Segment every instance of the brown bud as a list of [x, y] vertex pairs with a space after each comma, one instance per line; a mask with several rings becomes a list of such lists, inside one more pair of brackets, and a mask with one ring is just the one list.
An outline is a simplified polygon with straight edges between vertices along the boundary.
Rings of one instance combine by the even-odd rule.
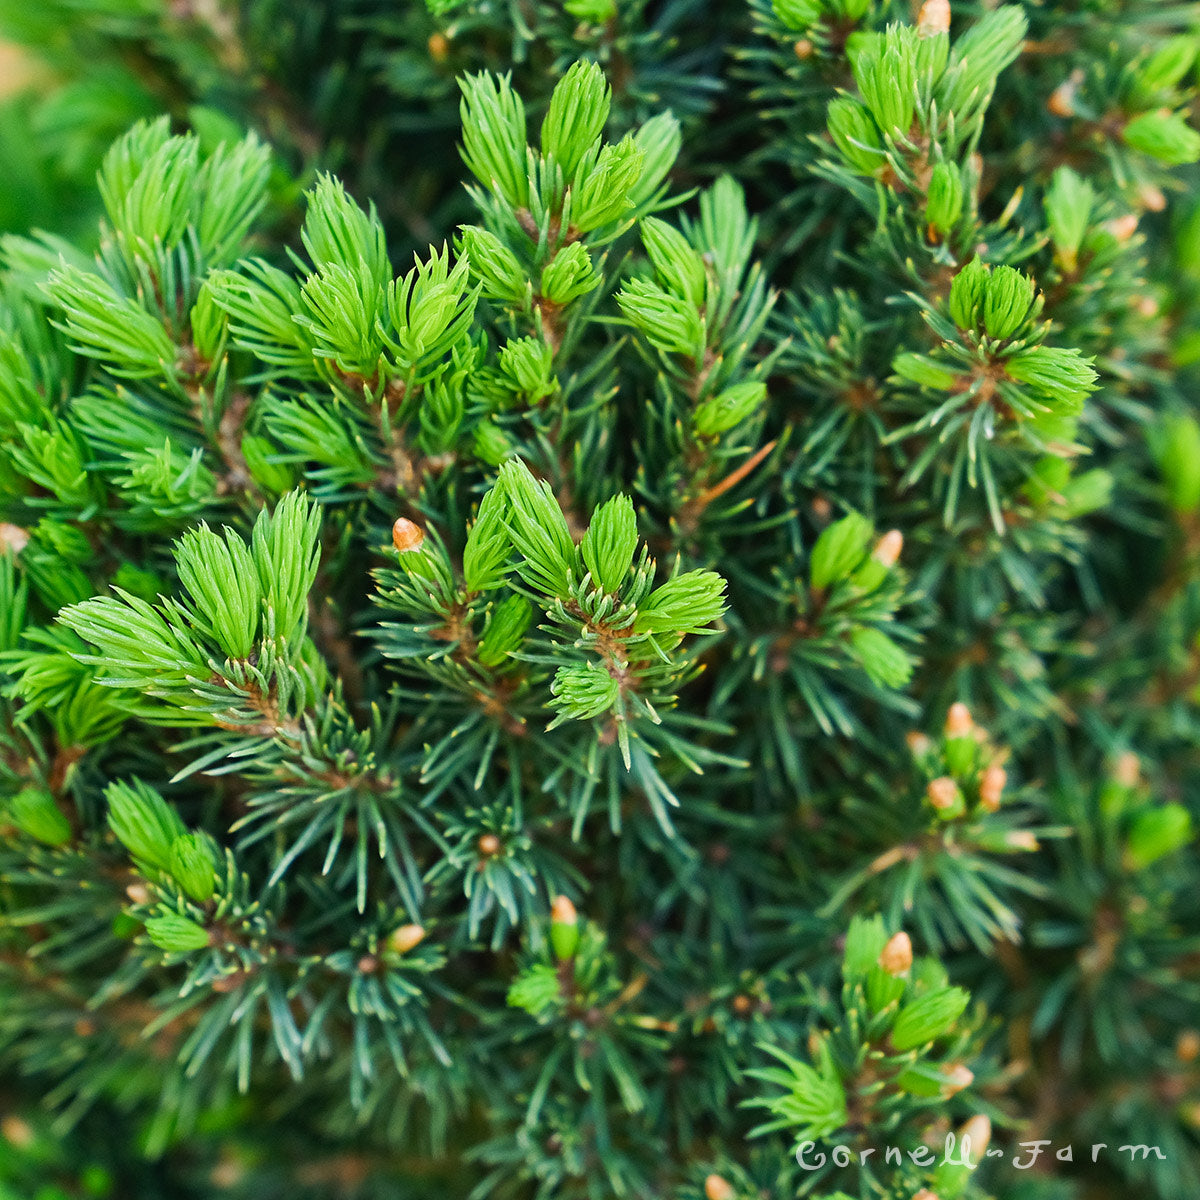
[[704, 1189], [706, 1200], [734, 1200], [735, 1192], [731, 1185], [722, 1177], [716, 1174], [709, 1174], [705, 1180]]
[[143, 883], [134, 883], [127, 886], [125, 890], [127, 898], [134, 904], [144, 905], [150, 902], [150, 894], [148, 889]]
[[928, 753], [932, 748], [932, 740], [922, 732], [913, 730], [905, 735], [905, 741], [910, 751], [916, 756], [922, 756]]
[[425, 535], [422, 529], [414, 522], [406, 518], [402, 517], [396, 520], [393, 527], [393, 543], [398, 552], [405, 553], [419, 549], [425, 540]]
[[0, 1133], [8, 1143], [19, 1149], [28, 1148], [35, 1140], [34, 1130], [26, 1121], [14, 1115], [5, 1116], [0, 1123]]
[[1136, 302], [1135, 307], [1138, 314], [1144, 318], [1151, 319], [1155, 317], [1159, 314], [1160, 308], [1157, 299], [1151, 296], [1143, 296]]
[[740, 993], [733, 997], [731, 1004], [733, 1011], [740, 1016], [747, 1016], [751, 1014], [754, 1008], [754, 1003], [751, 997]]
[[898, 530], [893, 529], [885, 533], [878, 541], [872, 553], [872, 558], [889, 569], [894, 566], [899, 559], [903, 546], [903, 534]]
[[939, 1200], [937, 1194], [928, 1189], [923, 1188], [913, 1196], [913, 1200]]
[[1053, 115], [1068, 119], [1073, 113], [1074, 89], [1065, 82], [1053, 91], [1047, 102], [1047, 108]]
[[1140, 776], [1140, 762], [1136, 754], [1127, 751], [1121, 754], [1114, 765], [1113, 774], [1115, 781], [1122, 786], [1128, 788], [1134, 787], [1138, 784]]
[[400, 926], [390, 934], [387, 940], [388, 948], [394, 952], [402, 955], [414, 949], [426, 936], [426, 930], [418, 924], [413, 923]]
[[358, 961], [357, 968], [361, 974], [368, 975], [372, 974], [379, 968], [379, 961], [374, 955], [363, 955]]
[[913, 951], [910, 937], [906, 932], [900, 931], [893, 935], [885, 945], [879, 957], [878, 963], [885, 972], [894, 977], [902, 976], [911, 969], [913, 961]]
[[959, 790], [955, 781], [946, 775], [933, 780], [928, 785], [926, 790], [928, 798], [933, 806], [941, 811], [951, 808], [959, 798]]
[[969, 736], [975, 726], [969, 710], [963, 702], [955, 702], [949, 709], [945, 723], [944, 732], [947, 738], [959, 738]]
[[970, 1153], [972, 1161], [978, 1161], [985, 1153], [990, 1141], [992, 1129], [990, 1120], [985, 1114], [976, 1114], [967, 1121], [958, 1131], [960, 1144], [970, 1139]]
[[437, 62], [443, 62], [447, 56], [449, 49], [449, 40], [444, 33], [435, 31], [428, 39], [428, 50], [432, 59]]
[[562, 894], [554, 898], [551, 908], [551, 923], [566, 925], [576, 925], [578, 918], [576, 907], [570, 899]]
[[1039, 847], [1039, 843], [1035, 834], [1026, 830], [1013, 830], [1007, 834], [1005, 840], [1007, 845], [1017, 850], [1029, 852], [1036, 851]]
[[962, 1063], [955, 1063], [945, 1072], [946, 1080], [942, 1091], [943, 1097], [948, 1098], [970, 1086], [974, 1080], [974, 1073]]
[[5, 522], [0, 522], [0, 551], [9, 550], [15, 557], [20, 554], [29, 543], [30, 536], [25, 529], [17, 525]]
[[1158, 213], [1166, 209], [1167, 201], [1162, 189], [1155, 185], [1149, 184], [1142, 184], [1138, 190], [1138, 200], [1147, 211]]
[[1051, 95], [1047, 103], [1047, 107], [1051, 113], [1059, 117], [1068, 118], [1074, 115], [1074, 102], [1079, 85], [1083, 82], [1084, 74], [1082, 70], [1076, 69], [1071, 74]]
[[925, 38], [948, 32], [950, 27], [951, 11], [949, 0], [925, 0], [919, 11], [917, 21], [918, 37]]
[[214, 1165], [209, 1175], [210, 1182], [216, 1188], [223, 1191], [232, 1190], [242, 1183], [246, 1173], [245, 1167], [235, 1158], [228, 1156], [223, 1158]]
[[986, 768], [981, 779], [979, 793], [981, 806], [990, 813], [999, 809], [1003, 791], [1007, 781], [1007, 774], [1003, 767], [995, 763]]
[[1123, 243], [1129, 241], [1137, 231], [1138, 223], [1137, 214], [1129, 213], [1105, 223], [1104, 228], [1119, 242]]
[[794, 43], [794, 52], [797, 58], [802, 61], [806, 60], [812, 56], [815, 50], [814, 43], [807, 38], [801, 38]]
[[1193, 1063], [1200, 1055], [1200, 1032], [1193, 1029], [1183, 1030], [1178, 1036], [1175, 1053], [1178, 1060], [1184, 1063]]
[[486, 857], [494, 857], [500, 854], [503, 848], [501, 841], [495, 834], [488, 833], [481, 836], [477, 842], [477, 849], [480, 855]]

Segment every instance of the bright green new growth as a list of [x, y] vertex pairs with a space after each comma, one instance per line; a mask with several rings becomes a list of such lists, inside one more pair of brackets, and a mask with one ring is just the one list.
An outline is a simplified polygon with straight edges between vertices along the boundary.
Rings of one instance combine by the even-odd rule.
[[19, 830], [40, 842], [50, 846], [60, 846], [66, 843], [71, 835], [71, 826], [49, 792], [28, 786], [8, 801], [6, 815]]
[[256, 724], [265, 732], [295, 719], [288, 709], [312, 701], [323, 679], [306, 653], [308, 595], [316, 574], [319, 513], [300, 492], [281, 499], [274, 514], [263, 511], [255, 522], [249, 547], [232, 529], [222, 538], [203, 525], [183, 537], [175, 548], [176, 568], [187, 599], [163, 598], [154, 606], [116, 587], [117, 597], [95, 598], [64, 610], [59, 618], [86, 641], [98, 647], [99, 654], [80, 658], [103, 669], [96, 682], [143, 692], [169, 702], [178, 714], [159, 717], [166, 722]]
[[596, 511], [581, 544], [580, 550], [583, 561], [591, 574], [592, 580], [605, 591], [612, 593], [618, 591], [632, 564], [638, 540], [636, 516], [632, 502], [626, 496], [618, 496], [609, 501]]
[[[754, 1070], [755, 1078], [786, 1091], [750, 1102], [769, 1111], [771, 1119], [755, 1128], [756, 1136], [785, 1129], [797, 1144], [831, 1137], [842, 1131], [849, 1121], [849, 1109], [875, 1106], [889, 1091], [906, 1097], [905, 1105], [893, 1108], [893, 1119], [917, 1120], [924, 1105], [940, 1108], [962, 1088], [965, 1060], [982, 1042], [977, 1023], [960, 1021], [971, 999], [964, 989], [947, 985], [944, 970], [932, 959], [913, 959], [908, 935], [899, 931], [889, 937], [882, 919], [854, 918], [846, 935], [840, 1004], [828, 999], [821, 1005], [823, 1018], [837, 1023], [818, 1032], [811, 1041], [812, 1064], [771, 1045], [762, 1048], [785, 1065]], [[870, 1047], [865, 1057], [856, 1048], [860, 1043]]]
[[108, 807], [108, 822], [114, 834], [135, 859], [157, 870], [170, 871], [172, 849], [177, 839], [185, 834], [185, 828], [180, 818], [159, 794], [139, 780], [134, 779], [127, 782], [113, 783], [106, 792]]

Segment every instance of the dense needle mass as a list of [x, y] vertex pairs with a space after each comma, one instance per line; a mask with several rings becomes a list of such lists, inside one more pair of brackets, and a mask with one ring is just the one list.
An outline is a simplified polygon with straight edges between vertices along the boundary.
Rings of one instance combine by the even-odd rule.
[[[0, 480], [0, 1200], [69, 1196], [518, 1200], [1066, 1200], [1200, 1195], [1200, 866], [1195, 843], [1200, 734], [1200, 205], [1196, 202], [1198, 14], [1158, 4], [924, 6], [845, 1], [283, 4], [0, 2], [0, 23], [47, 61], [35, 93], [0, 102], [1, 223]], [[978, 1171], [942, 1151], [948, 1136], [987, 1156]]]

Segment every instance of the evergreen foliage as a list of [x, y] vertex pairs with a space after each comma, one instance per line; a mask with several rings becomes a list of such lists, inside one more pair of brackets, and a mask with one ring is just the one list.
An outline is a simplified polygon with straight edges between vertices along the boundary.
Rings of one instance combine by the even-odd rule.
[[0, 159], [9, 182], [0, 264], [0, 1200], [181, 1197], [580, 1200], [1063, 1200], [1200, 1195], [1200, 468], [1199, 9], [1158, 3], [906, 6], [882, 0], [436, 0], [426, 4], [303, 0], [0, 0], [0, 28], [43, 60], [39, 88], [0, 105]]

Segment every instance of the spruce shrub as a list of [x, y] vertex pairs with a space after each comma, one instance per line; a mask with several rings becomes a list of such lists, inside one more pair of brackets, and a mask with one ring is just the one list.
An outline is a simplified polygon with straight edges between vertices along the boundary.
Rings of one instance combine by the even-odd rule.
[[595, 1200], [1085, 1200], [1200, 1196], [1200, 866], [1192, 828], [1200, 795], [1200, 204], [1195, 200], [1200, 16], [1190, 4], [894, 4], [878, 0], [242, 1], [2, 0], [0, 26], [42, 64], [0, 117], [0, 559], [0, 1200], [117, 1197]]

